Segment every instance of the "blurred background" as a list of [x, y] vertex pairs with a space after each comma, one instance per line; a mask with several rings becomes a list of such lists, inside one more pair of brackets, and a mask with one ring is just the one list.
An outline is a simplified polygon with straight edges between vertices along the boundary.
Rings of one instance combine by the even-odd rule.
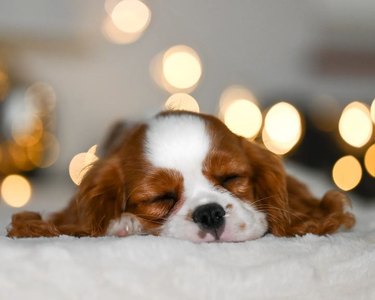
[[236, 133], [264, 144], [267, 148], [291, 162], [302, 165], [334, 187], [353, 193], [368, 201], [375, 200], [375, 21], [375, 2], [371, 0], [354, 1], [348, 0], [283, 1], [255, 0], [248, 1], [200, 0], [112, 0], [100, 1], [2, 0], [0, 4], [0, 149], [1, 211], [10, 213], [18, 209], [64, 206], [90, 164], [97, 159], [96, 147], [112, 123], [117, 119], [134, 120], [145, 119], [164, 109], [184, 109], [217, 115]]

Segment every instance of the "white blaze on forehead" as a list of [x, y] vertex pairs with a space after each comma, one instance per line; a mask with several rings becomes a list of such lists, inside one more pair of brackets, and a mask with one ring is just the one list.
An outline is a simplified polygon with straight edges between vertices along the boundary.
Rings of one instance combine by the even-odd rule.
[[170, 168], [175, 169], [183, 173], [194, 171], [201, 171], [203, 162], [210, 148], [210, 138], [203, 120], [195, 115], [172, 115], [155, 118], [149, 122], [149, 127], [146, 134], [146, 153], [147, 157], [154, 166], [162, 168]]

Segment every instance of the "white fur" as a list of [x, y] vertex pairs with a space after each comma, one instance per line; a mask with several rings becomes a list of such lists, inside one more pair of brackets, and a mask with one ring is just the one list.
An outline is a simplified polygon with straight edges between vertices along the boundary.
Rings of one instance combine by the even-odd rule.
[[195, 116], [189, 115], [183, 115], [181, 116], [171, 116], [161, 117], [154, 119], [149, 123], [149, 127], [146, 138], [146, 152], [150, 161], [156, 166], [164, 168], [171, 168], [184, 171], [200, 171], [202, 163], [208, 153], [210, 146], [210, 139], [203, 121]]
[[123, 213], [120, 218], [115, 220], [111, 220], [111, 221], [107, 229], [106, 234], [108, 236], [114, 236], [123, 237], [131, 235], [141, 234], [142, 232], [142, 226], [139, 221], [134, 215], [127, 213]]
[[179, 210], [164, 224], [161, 235], [197, 241], [212, 241], [216, 238], [210, 233], [203, 233], [198, 225], [191, 220], [187, 216], [199, 206], [208, 203], [216, 203], [220, 205], [226, 210], [224, 231], [219, 239], [223, 241], [240, 241], [258, 238], [266, 232], [267, 226], [265, 215], [232, 195], [228, 192], [220, 191], [213, 186], [202, 173], [203, 163], [210, 150], [211, 144], [211, 138], [202, 119], [192, 115], [185, 115], [181, 116], [170, 116], [153, 119], [149, 124], [149, 128], [146, 135], [146, 155], [149, 161], [156, 167], [176, 170], [182, 174], [184, 182], [183, 204]]

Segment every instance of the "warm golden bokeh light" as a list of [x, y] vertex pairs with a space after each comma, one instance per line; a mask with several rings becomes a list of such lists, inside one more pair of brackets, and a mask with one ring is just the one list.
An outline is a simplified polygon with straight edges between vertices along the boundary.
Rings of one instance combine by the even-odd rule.
[[345, 142], [354, 147], [360, 148], [361, 147], [368, 143], [372, 135], [373, 129], [373, 125], [370, 117], [370, 113], [368, 108], [365, 104], [355, 101], [346, 106], [341, 115], [339, 122], [339, 131], [341, 136]]
[[31, 146], [39, 142], [43, 134], [43, 123], [40, 118], [34, 116], [32, 119], [17, 123], [12, 124], [12, 136], [14, 140], [18, 145], [23, 146]]
[[132, 43], [136, 41], [142, 36], [143, 32], [130, 33], [126, 33], [118, 29], [113, 23], [111, 18], [109, 17], [108, 17], [104, 19], [102, 26], [102, 32], [105, 37], [109, 41], [116, 44], [128, 44]]
[[7, 74], [3, 71], [0, 68], [0, 102], [6, 98], [4, 97], [8, 94], [10, 86], [9, 78]]
[[94, 146], [93, 144], [92, 148], [91, 146], [87, 152], [89, 153], [96, 154], [98, 146], [96, 143]]
[[[56, 105], [56, 96], [54, 88], [49, 84], [45, 82], [35, 82], [27, 88], [25, 95], [27, 101], [30, 101], [34, 105], [39, 108], [46, 111], [47, 112], [52, 112]], [[40, 114], [43, 111], [39, 111]]]
[[78, 154], [74, 156], [70, 163], [69, 168], [69, 173], [72, 180], [76, 185], [80, 185], [81, 182], [86, 173], [88, 172], [92, 165], [92, 164], [98, 160], [98, 158], [94, 153], [88, 152], [84, 152]]
[[189, 94], [193, 92], [197, 85], [194, 85], [189, 88], [181, 89], [182, 88], [177, 88], [171, 85], [166, 79], [163, 73], [163, 59], [164, 53], [157, 53], [152, 59], [150, 63], [150, 74], [155, 83], [161, 88], [171, 94], [180, 93], [182, 92], [186, 94]]
[[236, 134], [244, 137], [250, 139], [254, 138], [257, 136], [262, 125], [262, 114], [260, 110], [257, 105], [250, 101], [245, 99], [238, 99], [231, 103], [226, 109], [224, 116], [224, 122], [231, 131]]
[[1, 185], [1, 195], [5, 202], [9, 205], [13, 207], [21, 207], [27, 204], [30, 199], [32, 192], [31, 185], [27, 179], [22, 176], [18, 175], [8, 175], [3, 181]]
[[73, 182], [77, 185], [79, 185], [80, 184], [83, 177], [82, 175], [82, 171], [84, 167], [84, 163], [86, 156], [87, 153], [83, 152], [84, 153], [80, 153], [74, 156], [69, 165], [69, 174]]
[[151, 12], [147, 6], [142, 2], [138, 0], [122, 0], [114, 7], [111, 13], [111, 17], [114, 25], [121, 31], [125, 33], [132, 34], [141, 32], [145, 30], [149, 24], [151, 17]]
[[183, 110], [187, 111], [198, 112], [200, 111], [198, 102], [190, 95], [185, 93], [175, 93], [168, 98], [164, 106], [166, 110]]
[[167, 83], [175, 88], [180, 89], [188, 89], [196, 85], [201, 77], [202, 73], [202, 68], [200, 59], [196, 52], [191, 48], [183, 45], [179, 45], [173, 47], [166, 51], [163, 57], [162, 62], [162, 73]]
[[236, 85], [232, 85], [234, 86], [230, 86], [223, 91], [220, 98], [219, 111], [219, 117], [224, 120], [224, 116], [227, 109], [234, 101], [241, 99], [245, 99], [254, 103], [254, 104], [258, 104], [258, 102], [256, 98], [251, 91], [246, 88], [242, 86]]
[[280, 147], [277, 142], [273, 141], [268, 135], [264, 127], [261, 134], [262, 136], [262, 140], [265, 147], [272, 152], [276, 154], [281, 155], [285, 154], [290, 150], [285, 149], [284, 147]]
[[271, 107], [267, 113], [265, 118], [264, 127], [262, 134], [262, 138], [265, 145], [270, 151], [280, 155], [285, 154], [288, 152], [298, 143], [302, 136], [302, 123], [300, 114], [296, 108], [287, 102], [280, 102]]
[[362, 176], [362, 169], [360, 164], [356, 158], [350, 155], [341, 158], [336, 162], [333, 168], [332, 172], [332, 176], [335, 183], [341, 190], [348, 191], [354, 189], [358, 185], [361, 180]]
[[45, 133], [43, 139], [42, 144], [38, 146], [32, 147], [28, 147], [27, 152], [28, 159], [37, 167], [42, 168], [47, 168], [53, 165], [57, 160], [59, 156], [60, 152], [60, 144], [56, 137], [49, 133]]
[[374, 99], [371, 106], [371, 117], [373, 122], [375, 123], [375, 99]]
[[30, 160], [28, 159], [27, 152], [27, 148], [23, 147], [20, 146], [14, 143], [7, 143], [7, 148], [13, 163], [15, 167], [19, 170], [24, 171], [28, 171], [33, 170], [34, 166]]
[[[84, 160], [84, 168], [86, 168], [86, 170], [88, 165], [88, 169], [89, 169], [94, 162], [98, 160], [98, 156], [96, 154], [97, 149], [98, 145], [96, 144], [91, 147], [90, 146], [89, 150], [88, 150]], [[89, 170], [84, 171], [86, 172]]]
[[39, 167], [43, 168], [47, 168], [53, 165], [57, 160], [60, 154], [60, 144], [58, 140], [54, 135], [46, 133], [44, 137], [44, 142], [45, 154], [43, 159], [42, 162]]
[[371, 176], [375, 177], [375, 144], [373, 144], [366, 152], [364, 159], [364, 161], [365, 167], [367, 171]]

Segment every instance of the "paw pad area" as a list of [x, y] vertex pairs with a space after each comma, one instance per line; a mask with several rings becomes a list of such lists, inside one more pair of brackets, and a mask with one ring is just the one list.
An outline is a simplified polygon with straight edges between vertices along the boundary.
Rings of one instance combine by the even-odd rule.
[[131, 235], [141, 234], [142, 232], [142, 227], [136, 216], [127, 213], [123, 213], [121, 217], [119, 219], [113, 220], [110, 223], [107, 230], [107, 234], [106, 235], [110, 236], [125, 237]]

